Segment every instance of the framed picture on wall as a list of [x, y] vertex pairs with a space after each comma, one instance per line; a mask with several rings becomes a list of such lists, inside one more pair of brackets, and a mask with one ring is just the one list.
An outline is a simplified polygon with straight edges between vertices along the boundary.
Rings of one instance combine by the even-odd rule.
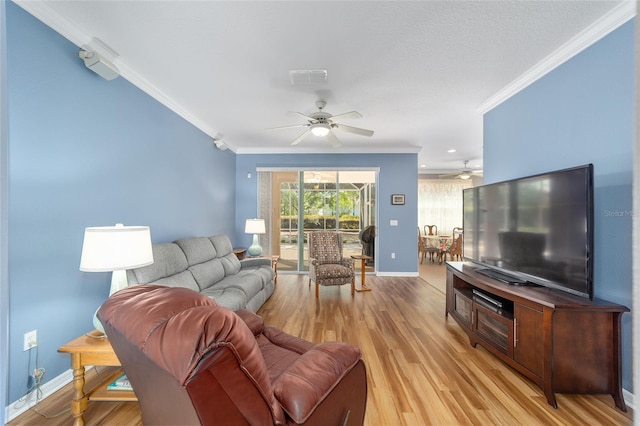
[[405, 203], [405, 195], [403, 194], [392, 194], [391, 199], [391, 204], [394, 205], [404, 205]]

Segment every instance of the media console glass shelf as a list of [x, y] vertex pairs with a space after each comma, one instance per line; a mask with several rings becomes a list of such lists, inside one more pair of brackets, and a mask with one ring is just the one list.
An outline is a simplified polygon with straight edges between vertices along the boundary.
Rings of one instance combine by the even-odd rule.
[[478, 266], [467, 262], [447, 262], [446, 295], [446, 315], [451, 315], [468, 335], [472, 346], [480, 344], [507, 364], [521, 373], [538, 385], [543, 391], [550, 405], [557, 409], [555, 393], [598, 394], [611, 394], [618, 409], [627, 411], [622, 395], [621, 374], [621, 318], [627, 307], [596, 298], [591, 300], [544, 287], [532, 286], [514, 286], [483, 275], [477, 272]]

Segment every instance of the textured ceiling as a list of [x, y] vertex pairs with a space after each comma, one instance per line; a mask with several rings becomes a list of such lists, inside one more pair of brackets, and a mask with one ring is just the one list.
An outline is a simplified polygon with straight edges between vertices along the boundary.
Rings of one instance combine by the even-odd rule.
[[[635, 7], [619, 1], [337, 1], [256, 1], [17, 1], [20, 5], [81, 47], [95, 36], [116, 52], [115, 64], [126, 78], [163, 102], [211, 136], [220, 137], [237, 153], [306, 152], [418, 152], [422, 170], [438, 173], [462, 168], [464, 159], [472, 166], [482, 166], [482, 112], [503, 89], [520, 81], [526, 82], [537, 64], [559, 62], [572, 54], [566, 43], [584, 47], [631, 17]], [[286, 113], [294, 110], [308, 115], [316, 110], [313, 102], [320, 99], [327, 101], [325, 110], [335, 115], [356, 109], [364, 118], [341, 121], [346, 124], [376, 131], [372, 138], [335, 131], [344, 146], [335, 149], [323, 138], [310, 136], [294, 148], [289, 143], [302, 132], [300, 128], [266, 132], [265, 128], [302, 123], [301, 117]], [[291, 86], [288, 71], [294, 69], [327, 69], [327, 83]]]

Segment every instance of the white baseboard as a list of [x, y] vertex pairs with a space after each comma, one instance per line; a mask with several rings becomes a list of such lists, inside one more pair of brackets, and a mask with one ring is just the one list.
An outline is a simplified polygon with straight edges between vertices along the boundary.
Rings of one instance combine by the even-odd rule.
[[624, 401], [627, 406], [635, 411], [635, 406], [634, 402], [635, 398], [634, 394], [633, 394], [625, 389], [623, 389], [622, 392]]
[[[71, 368], [51, 380], [43, 384], [40, 388], [41, 393], [40, 402], [60, 389], [71, 382], [73, 379], [73, 372]], [[15, 401], [5, 408], [5, 418], [7, 422], [12, 420], [36, 405], [36, 391], [34, 391], [27, 401], [20, 401], [22, 400]]]

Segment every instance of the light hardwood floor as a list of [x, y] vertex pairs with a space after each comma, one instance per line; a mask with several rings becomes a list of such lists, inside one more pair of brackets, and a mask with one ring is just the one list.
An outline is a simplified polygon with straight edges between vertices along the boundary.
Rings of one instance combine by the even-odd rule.
[[[624, 414], [614, 407], [613, 399], [607, 395], [558, 395], [558, 410], [549, 407], [541, 390], [528, 380], [501, 362], [480, 346], [472, 349], [466, 336], [452, 318], [445, 317], [443, 284], [432, 285], [419, 278], [367, 277], [367, 284], [374, 291], [350, 295], [348, 286], [320, 288], [320, 299], [315, 299], [313, 286], [308, 288], [306, 276], [280, 274], [275, 293], [259, 312], [268, 324], [279, 327], [290, 333], [315, 342], [336, 340], [348, 342], [361, 347], [368, 374], [368, 397], [365, 424], [369, 426], [386, 425], [632, 425], [632, 410]], [[91, 403], [85, 417], [90, 425], [141, 425], [136, 403]], [[67, 413], [55, 419], [47, 420], [31, 411], [12, 421], [8, 425], [71, 425], [71, 415]], [[42, 410], [53, 412], [65, 407], [72, 395], [72, 389], [68, 386], [40, 404]], [[422, 265], [420, 275], [436, 282], [444, 277], [443, 267]]]

